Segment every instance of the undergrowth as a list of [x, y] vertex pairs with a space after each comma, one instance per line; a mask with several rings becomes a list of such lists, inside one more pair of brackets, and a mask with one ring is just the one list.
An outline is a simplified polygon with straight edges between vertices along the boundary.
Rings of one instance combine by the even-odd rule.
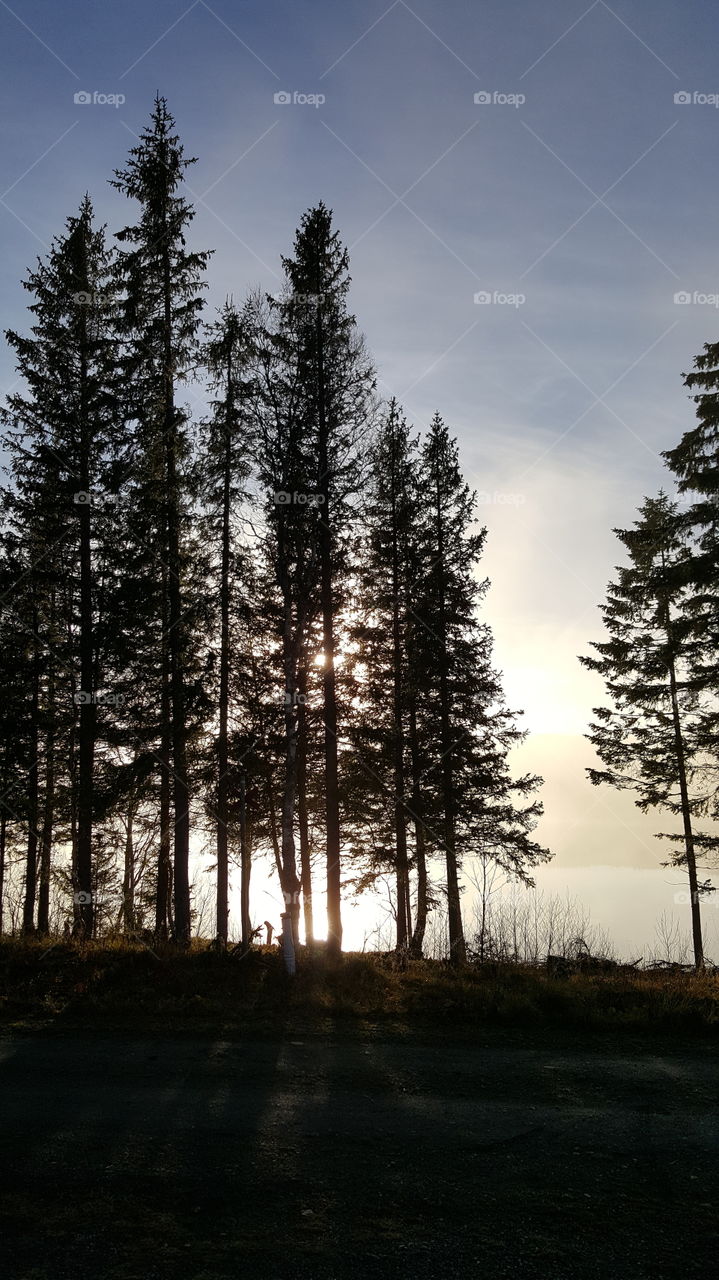
[[296, 978], [287, 979], [276, 948], [257, 948], [248, 955], [219, 954], [201, 942], [185, 953], [123, 942], [76, 943], [9, 939], [0, 942], [0, 1021], [7, 1029], [58, 1023], [101, 1028], [240, 1032], [244, 1027], [281, 1027], [283, 1019], [298, 1015], [316, 1019], [340, 1018], [409, 1024], [419, 1022], [470, 1029], [490, 1024], [513, 1026], [563, 1025], [577, 1028], [696, 1031], [714, 1031], [719, 1025], [719, 975], [647, 971], [626, 968], [603, 974], [576, 973], [563, 977], [549, 975], [543, 968], [514, 964], [469, 965], [458, 968], [430, 960], [400, 962], [393, 956], [352, 952], [333, 962], [322, 952], [302, 952]]

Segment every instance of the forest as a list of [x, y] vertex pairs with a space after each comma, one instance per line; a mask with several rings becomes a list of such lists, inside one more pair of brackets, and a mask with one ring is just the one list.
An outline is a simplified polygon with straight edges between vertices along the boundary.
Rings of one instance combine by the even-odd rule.
[[[97, 224], [89, 195], [24, 280], [32, 318], [25, 332], [7, 331], [18, 377], [2, 411], [6, 465], [0, 538], [1, 642], [5, 695], [0, 713], [0, 929], [19, 935], [140, 938], [187, 949], [197, 932], [196, 860], [201, 853], [213, 863], [213, 945], [248, 950], [259, 935], [250, 900], [253, 862], [267, 856], [275, 867], [285, 905], [280, 945], [290, 975], [317, 932], [331, 956], [341, 954], [344, 904], [383, 877], [391, 878], [396, 951], [419, 959], [433, 911], [447, 914], [447, 959], [459, 966], [470, 958], [462, 906], [462, 869], [477, 858], [525, 885], [552, 853], [535, 840], [542, 778], [513, 772], [510, 753], [522, 742], [521, 711], [508, 707], [482, 608], [489, 585], [481, 570], [485, 539], [451, 429], [438, 411], [423, 434], [415, 431], [397, 400], [382, 401], [371, 354], [351, 312], [349, 256], [324, 202], [306, 210], [281, 265], [285, 285], [274, 296], [253, 289], [207, 316], [204, 296], [210, 251], [192, 247], [193, 209], [183, 191], [187, 158], [167, 103], [158, 95], [149, 124], [110, 184], [128, 201], [128, 224], [112, 235]], [[719, 344], [707, 345], [685, 382], [697, 406], [697, 422], [665, 457], [673, 491], [643, 499], [632, 528], [616, 531], [623, 558], [602, 607], [605, 633], [579, 661], [602, 678], [606, 693], [588, 734], [600, 760], [590, 781], [632, 791], [640, 808], [669, 814], [667, 862], [686, 872], [695, 967], [705, 966], [700, 915], [719, 841], [717, 697], [719, 610]], [[241, 905], [239, 936], [229, 936], [230, 894], [237, 883]], [[312, 905], [319, 885], [326, 900], [326, 923]]]

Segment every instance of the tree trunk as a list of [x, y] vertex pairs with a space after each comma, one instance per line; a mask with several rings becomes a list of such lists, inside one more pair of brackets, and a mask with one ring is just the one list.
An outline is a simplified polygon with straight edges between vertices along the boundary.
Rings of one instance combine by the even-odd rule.
[[244, 772], [240, 780], [240, 850], [241, 872], [241, 938], [243, 952], [250, 949], [252, 938], [252, 928], [250, 910], [251, 847], [248, 829], [246, 780]]
[[162, 256], [164, 309], [163, 324], [164, 360], [163, 365], [165, 475], [166, 491], [166, 518], [169, 624], [168, 631], [170, 671], [172, 760], [174, 781], [174, 872], [175, 936], [179, 946], [189, 947], [191, 930], [189, 880], [190, 799], [187, 763], [185, 689], [183, 664], [185, 647], [181, 573], [180, 497], [177, 467], [177, 432], [173, 372], [172, 298], [171, 263], [167, 245], [162, 245]]
[[[80, 634], [79, 638], [81, 695], [78, 738], [79, 771], [78, 783], [77, 880], [77, 889], [81, 895], [80, 916], [80, 933], [87, 938], [93, 937], [95, 913], [92, 892], [93, 777], [96, 730], [95, 648], [93, 633], [93, 603], [91, 503], [79, 505], [80, 563]], [[80, 479], [83, 490], [89, 492], [91, 487], [89, 458], [88, 424], [84, 404], [87, 371], [83, 355], [81, 372], [82, 398], [80, 428]]]
[[447, 886], [450, 961], [455, 965], [466, 962], [466, 947], [463, 930], [455, 839], [455, 817], [454, 774], [452, 756], [452, 738], [446, 652], [447, 633], [445, 597], [445, 559], [443, 515], [438, 474], [435, 494], [436, 502], [435, 510], [439, 580], [440, 704], [442, 756], [442, 784], [444, 819], [444, 833]]
[[303, 663], [298, 674], [298, 686], [299, 692], [297, 713], [298, 717], [297, 774], [297, 803], [300, 850], [300, 860], [305, 939], [306, 945], [312, 945], [314, 938], [311, 869], [308, 810], [307, 801], [307, 762], [308, 742], [307, 717], [305, 704], [307, 684], [306, 668]]
[[[677, 692], [677, 685], [674, 659], [670, 657], [669, 666], [670, 692], [683, 826], [686, 862], [688, 874], [690, 893], [694, 960], [696, 971], [704, 969], [704, 958], [700, 907], [694, 838], [692, 825], [683, 736]], [[670, 613], [667, 609], [667, 620]]]
[[322, 498], [319, 527], [320, 571], [323, 660], [323, 676], [325, 776], [328, 954], [338, 956], [342, 948], [340, 847], [337, 715], [336, 697], [332, 544], [329, 472], [329, 447], [324, 378], [324, 341], [321, 294], [321, 281], [318, 280], [316, 314], [318, 411], [318, 455], [319, 475], [318, 492]]
[[396, 466], [394, 433], [393, 446], [391, 484], [392, 554], [392, 634], [393, 656], [393, 710], [394, 714], [393, 733], [394, 805], [397, 900], [397, 951], [404, 950], [408, 947], [411, 931], [411, 921], [409, 899], [409, 868], [408, 863], [405, 794], [405, 767], [404, 763], [405, 745], [403, 721], [404, 711], [402, 668], [403, 661], [401, 627], [399, 557], [397, 521]]
[[39, 624], [38, 611], [36, 605], [33, 609], [33, 660], [31, 722], [29, 743], [31, 763], [28, 775], [27, 815], [28, 827], [26, 862], [25, 889], [23, 907], [23, 933], [28, 935], [34, 933], [34, 920], [37, 872], [38, 835], [37, 831], [39, 786], [38, 781], [39, 723], [40, 687], [40, 663], [38, 630]]
[[6, 849], [7, 817], [7, 812], [3, 805], [0, 809], [0, 938], [2, 938], [3, 930], [4, 897], [5, 877]]
[[167, 622], [167, 603], [165, 587], [165, 577], [163, 577], [163, 600], [161, 678], [161, 733], [160, 756], [160, 824], [156, 900], [155, 933], [158, 942], [167, 941], [170, 915], [171, 871], [171, 784], [170, 780], [171, 758], [169, 664], [166, 634]]
[[122, 907], [123, 929], [126, 934], [133, 934], [136, 928], [135, 911], [135, 870], [134, 847], [134, 803], [131, 798], [128, 808], [126, 820], [126, 834], [124, 854], [123, 883], [123, 902]]
[[415, 841], [415, 859], [417, 871], [417, 895], [415, 924], [411, 942], [411, 954], [421, 959], [428, 914], [428, 886], [425, 833], [422, 815], [422, 800], [416, 704], [416, 695], [414, 689], [410, 693], [409, 721], [410, 725], [410, 742], [412, 777], [412, 806]]
[[37, 931], [42, 936], [49, 935], [49, 915], [51, 868], [51, 860], [54, 814], [54, 764], [52, 757], [48, 757], [48, 771], [46, 775], [46, 788], [44, 800], [43, 821], [41, 836], [40, 867], [38, 893], [38, 916]]
[[274, 790], [269, 776], [266, 780], [266, 794], [267, 794], [270, 837], [276, 867], [280, 883], [282, 883], [282, 859], [279, 838], [277, 828], [276, 803]]
[[[228, 419], [226, 426], [222, 510], [220, 602], [221, 623], [218, 758], [217, 829], [216, 838], [217, 864], [216, 931], [219, 945], [224, 948], [227, 944], [228, 918], [228, 877], [229, 763], [228, 736], [229, 682], [230, 552], [230, 520], [231, 468], [230, 425]], [[231, 376], [228, 370], [228, 383]]]
[[[45, 786], [40, 855], [40, 868], [38, 902], [38, 933], [46, 937], [49, 932], [49, 913], [52, 841], [54, 821], [55, 783], [55, 675], [53, 651], [51, 646], [48, 657], [48, 683], [47, 687], [48, 715], [45, 750]], [[55, 599], [53, 591], [51, 601], [51, 634], [53, 633]]]
[[[294, 832], [294, 814], [296, 787], [297, 721], [297, 659], [298, 637], [292, 635], [292, 607], [290, 594], [287, 588], [284, 603], [285, 618], [283, 644], [283, 660], [285, 683], [285, 760], [281, 836], [281, 887], [285, 903], [285, 913], [290, 917], [293, 952], [299, 943], [299, 902], [300, 882], [297, 874]], [[287, 941], [283, 952], [288, 968], [289, 945]]]

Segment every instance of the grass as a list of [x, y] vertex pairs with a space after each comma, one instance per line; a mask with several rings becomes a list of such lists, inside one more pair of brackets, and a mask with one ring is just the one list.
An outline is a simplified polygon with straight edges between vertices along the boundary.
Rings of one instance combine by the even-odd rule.
[[276, 948], [258, 948], [248, 957], [221, 955], [199, 943], [186, 953], [117, 942], [82, 944], [7, 939], [0, 942], [0, 1024], [6, 1029], [76, 1025], [106, 1029], [239, 1034], [245, 1029], [270, 1030], [292, 1018], [322, 1026], [337, 1018], [402, 1027], [416, 1025], [470, 1032], [487, 1025], [526, 1027], [559, 1026], [580, 1029], [715, 1033], [719, 1024], [719, 975], [619, 970], [610, 973], [551, 976], [544, 969], [516, 964], [470, 965], [457, 969], [436, 961], [410, 962], [401, 967], [393, 956], [351, 953], [334, 963], [321, 953], [303, 954], [296, 979], [287, 980]]

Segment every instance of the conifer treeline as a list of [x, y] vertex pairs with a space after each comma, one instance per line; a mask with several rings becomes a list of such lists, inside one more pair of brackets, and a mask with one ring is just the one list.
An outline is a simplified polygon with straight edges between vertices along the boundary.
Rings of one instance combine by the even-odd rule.
[[[438, 414], [422, 440], [415, 438], [398, 404], [377, 402], [373, 366], [348, 308], [349, 260], [324, 204], [303, 215], [279, 296], [251, 294], [241, 307], [228, 300], [211, 322], [203, 321], [204, 276], [210, 254], [189, 249], [193, 210], [182, 195], [186, 158], [165, 101], [157, 98], [150, 124], [112, 184], [131, 202], [133, 221], [109, 243], [88, 197], [26, 280], [33, 322], [27, 334], [8, 333], [20, 380], [3, 413], [9, 476], [2, 496], [1, 615], [5, 695], [0, 730], [0, 886], [22, 875], [22, 929], [47, 934], [54, 915], [80, 937], [145, 928], [187, 946], [193, 929], [192, 854], [210, 850], [216, 863], [216, 936], [227, 943], [230, 867], [239, 868], [242, 944], [252, 939], [249, 888], [253, 853], [273, 857], [286, 905], [284, 944], [289, 967], [300, 935], [313, 939], [312, 881], [326, 888], [328, 948], [341, 950], [343, 896], [390, 872], [396, 889], [397, 945], [420, 955], [429, 912], [446, 895], [451, 958], [465, 959], [459, 875], [463, 858], [483, 853], [523, 880], [548, 853], [532, 840], [540, 778], [510, 776], [507, 753], [522, 737], [492, 665], [491, 634], [476, 612], [488, 586], [477, 574], [486, 532], [474, 526], [472, 496], [462, 477], [455, 442]], [[185, 402], [198, 388], [210, 407], [194, 416]]]

